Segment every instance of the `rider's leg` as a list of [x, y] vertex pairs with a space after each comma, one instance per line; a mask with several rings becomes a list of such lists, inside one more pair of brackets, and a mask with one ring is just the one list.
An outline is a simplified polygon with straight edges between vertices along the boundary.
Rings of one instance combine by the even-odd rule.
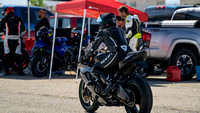
[[[94, 71], [96, 67], [97, 68], [101, 68], [105, 70], [107, 70], [111, 72], [112, 72], [115, 67], [118, 67], [118, 62], [122, 59], [121, 54], [117, 53], [111, 53], [106, 56], [108, 57], [106, 57], [100, 62], [94, 65], [94, 68], [95, 66]], [[109, 74], [105, 74], [105, 72], [103, 72], [99, 75], [102, 76], [100, 77], [104, 79], [107, 85], [107, 86], [103, 92], [102, 91], [102, 95], [107, 95], [114, 87], [115, 89], [115, 85], [114, 85], [112, 77], [109, 77]]]

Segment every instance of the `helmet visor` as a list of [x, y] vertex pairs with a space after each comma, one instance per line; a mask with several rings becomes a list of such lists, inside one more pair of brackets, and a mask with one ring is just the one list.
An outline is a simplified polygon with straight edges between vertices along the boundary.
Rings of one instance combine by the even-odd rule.
[[97, 20], [97, 22], [101, 23], [102, 22], [101, 15], [100, 15]]

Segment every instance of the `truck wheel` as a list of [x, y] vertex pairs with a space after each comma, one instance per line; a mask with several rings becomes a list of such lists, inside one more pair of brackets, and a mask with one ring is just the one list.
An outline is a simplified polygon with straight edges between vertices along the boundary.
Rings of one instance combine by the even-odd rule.
[[187, 49], [181, 49], [177, 51], [173, 56], [171, 61], [171, 65], [175, 65], [176, 66], [180, 69], [181, 69], [181, 80], [188, 80], [192, 79], [192, 78], [195, 74], [195, 67], [197, 64], [197, 60], [195, 55], [191, 50]]

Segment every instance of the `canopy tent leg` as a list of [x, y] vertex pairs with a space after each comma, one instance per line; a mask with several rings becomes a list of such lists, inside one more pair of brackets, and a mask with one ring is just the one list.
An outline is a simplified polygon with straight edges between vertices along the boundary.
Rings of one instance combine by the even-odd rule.
[[[88, 18], [88, 36], [91, 36], [91, 18]], [[88, 45], [90, 42], [90, 38], [88, 41]]]
[[[86, 13], [86, 9], [84, 9], [84, 15], [83, 19], [82, 28], [81, 38], [79, 51], [78, 62], [79, 60], [81, 55], [82, 45], [84, 32], [85, 23]], [[77, 66], [76, 79], [76, 84], [77, 82], [79, 69], [78, 68], [78, 64]]]
[[29, 1], [31, 0], [28, 0], [27, 4], [28, 6], [28, 10], [27, 8], [28, 12], [28, 37], [30, 40], [30, 6]]
[[52, 48], [51, 61], [50, 67], [49, 80], [51, 80], [52, 68], [53, 63], [54, 51], [55, 41], [56, 33], [57, 19], [57, 14], [58, 14], [56, 11], [55, 16], [54, 28], [53, 41]]

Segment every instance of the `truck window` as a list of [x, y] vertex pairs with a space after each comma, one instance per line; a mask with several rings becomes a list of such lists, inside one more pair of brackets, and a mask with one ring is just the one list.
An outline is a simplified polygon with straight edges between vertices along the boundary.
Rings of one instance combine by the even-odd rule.
[[186, 20], [200, 20], [200, 11], [188, 11], [186, 15]]
[[[27, 9], [25, 8], [20, 8], [21, 10], [21, 16], [23, 17], [21, 17], [24, 23], [27, 24], [28, 23], [28, 19], [27, 14], [28, 16]], [[31, 17], [31, 16], [30, 15], [30, 17]]]
[[54, 27], [54, 23], [55, 19], [53, 18], [52, 17], [49, 21], [51, 29], [52, 28]]
[[166, 20], [170, 20], [172, 16], [176, 9], [174, 8], [166, 8], [162, 9], [150, 8], [151, 9], [146, 9], [145, 11], [148, 15], [149, 16], [148, 19], [150, 21], [159, 21]]
[[[69, 18], [58, 18], [57, 21], [57, 28], [71, 28], [71, 23]], [[51, 18], [49, 22], [50, 22], [50, 27], [54, 28], [52, 27], [54, 27], [54, 23], [55, 19], [53, 18]]]
[[[37, 18], [38, 14], [36, 11], [36, 9], [34, 9], [30, 8], [30, 23], [32, 24], [36, 24], [39, 19]], [[28, 12], [27, 9], [28, 8], [20, 8], [22, 18], [25, 24], [28, 24], [28, 13], [26, 12]]]
[[38, 19], [38, 13], [40, 9], [35, 9], [31, 8], [30, 10], [31, 18], [30, 19], [32, 24], [36, 24], [40, 19], [39, 17]]
[[[55, 28], [54, 27], [55, 18], [51, 18], [49, 21], [50, 25], [51, 28]], [[61, 22], [59, 18], [58, 17], [57, 22], [56, 28], [60, 28], [57, 26], [61, 25]]]
[[91, 24], [95, 24], [98, 25], [99, 23], [98, 24], [97, 19], [93, 19], [92, 17], [91, 22]]
[[183, 12], [177, 12], [174, 16], [172, 20], [185, 20], [185, 16], [187, 15]]
[[71, 28], [71, 24], [70, 19], [67, 18], [63, 18], [63, 21], [62, 28]]
[[[81, 30], [82, 28], [82, 26], [83, 18], [79, 18], [76, 20], [77, 26], [77, 30]], [[86, 19], [85, 24], [85, 28], [88, 23], [88, 19]]]

